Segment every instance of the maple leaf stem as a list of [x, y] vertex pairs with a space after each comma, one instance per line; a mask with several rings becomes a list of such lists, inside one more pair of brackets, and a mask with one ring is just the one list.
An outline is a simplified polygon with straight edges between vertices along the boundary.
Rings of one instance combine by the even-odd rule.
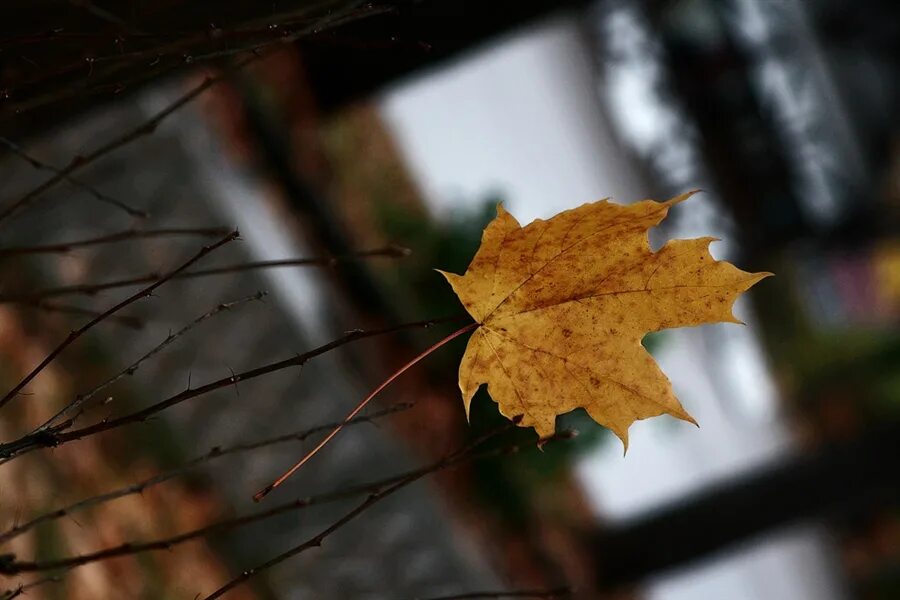
[[285, 472], [270, 484], [258, 491], [253, 497], [254, 502], [258, 502], [284, 482], [315, 455], [334, 437], [388, 385], [413, 366], [438, 349], [454, 339], [478, 327], [480, 323], [470, 323], [447, 336], [434, 344], [402, 366], [374, 389], [327, 435], [311, 450]]

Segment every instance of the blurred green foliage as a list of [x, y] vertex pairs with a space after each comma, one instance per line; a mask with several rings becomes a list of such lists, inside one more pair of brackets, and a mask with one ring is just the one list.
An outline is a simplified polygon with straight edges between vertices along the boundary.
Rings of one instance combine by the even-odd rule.
[[801, 402], [813, 402], [827, 395], [842, 394], [855, 402], [862, 413], [870, 418], [880, 418], [890, 414], [896, 418], [900, 408], [900, 336], [890, 331], [875, 331], [864, 329], [851, 329], [846, 331], [822, 332], [802, 341], [803, 351], [796, 351], [794, 368], [801, 383], [798, 392]]

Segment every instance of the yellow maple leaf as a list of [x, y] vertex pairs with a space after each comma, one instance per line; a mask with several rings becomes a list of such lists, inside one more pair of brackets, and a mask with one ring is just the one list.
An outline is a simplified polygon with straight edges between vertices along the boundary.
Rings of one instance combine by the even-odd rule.
[[612, 430], [627, 447], [629, 426], [636, 420], [667, 414], [694, 423], [673, 393], [670, 383], [640, 342], [645, 334], [663, 329], [717, 322], [738, 322], [731, 310], [737, 296], [771, 273], [747, 273], [726, 262], [714, 260], [707, 249], [714, 237], [670, 241], [655, 253], [649, 247], [648, 230], [665, 219], [670, 207], [688, 198], [693, 192], [662, 202], [647, 200], [625, 206], [603, 200], [565, 211], [548, 220], [536, 220], [524, 228], [499, 204], [497, 217], [485, 228], [480, 248], [463, 276], [442, 272], [471, 316], [480, 324], [470, 338], [459, 369], [459, 383], [467, 414], [473, 395], [483, 383], [505, 417], [520, 418], [520, 426], [532, 426], [542, 438], [552, 434], [557, 416], [582, 406], [594, 420]]

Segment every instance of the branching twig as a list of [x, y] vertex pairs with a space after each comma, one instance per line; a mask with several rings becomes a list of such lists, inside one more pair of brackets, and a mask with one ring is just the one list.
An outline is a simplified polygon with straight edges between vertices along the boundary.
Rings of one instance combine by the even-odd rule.
[[453, 600], [498, 599], [521, 598], [528, 598], [538, 600], [551, 600], [561, 598], [566, 598], [572, 596], [572, 590], [567, 587], [559, 587], [559, 588], [539, 590], [484, 591], [440, 596], [428, 598], [427, 600]]
[[[95, 72], [95, 78], [105, 83], [86, 88], [82, 85], [57, 90], [10, 105], [7, 111], [21, 114], [57, 102], [61, 102], [77, 94], [84, 95], [109, 91], [119, 93], [134, 83], [160, 77], [188, 63], [197, 64], [201, 62], [241, 54], [246, 56], [230, 67], [231, 72], [235, 72], [263, 55], [268, 48], [289, 45], [306, 36], [353, 21], [385, 13], [394, 10], [392, 6], [380, 6], [360, 0], [346, 9], [337, 11], [329, 10], [321, 17], [309, 22], [305, 26], [286, 16], [268, 15], [255, 32], [264, 39], [242, 43], [229, 42], [225, 49], [204, 49], [198, 52], [191, 49], [199, 41], [209, 41], [211, 33], [225, 41], [229, 36], [227, 31], [216, 29], [185, 33], [196, 38], [192, 41], [180, 39], [178, 34], [167, 36], [175, 38], [175, 42], [132, 52], [110, 54], [93, 57], [88, 61], [92, 70], [104, 63], [114, 62]], [[62, 67], [49, 75], [29, 82], [40, 88], [47, 81], [83, 68], [86, 60], [79, 60]], [[130, 64], [149, 61], [147, 68], [131, 80], [111, 82], [112, 78], [128, 72]], [[233, 73], [226, 72], [216, 77], [217, 81]], [[238, 38], [255, 31], [236, 32]], [[27, 43], [35, 38], [31, 36], [21, 40]], [[60, 35], [51, 31], [50, 36]], [[159, 33], [149, 37], [160, 37]]]
[[[48, 312], [54, 312], [84, 316], [95, 317], [101, 314], [99, 311], [88, 309], [81, 307], [44, 300], [36, 300], [32, 301], [23, 301], [20, 305], [26, 308], [31, 308]], [[137, 317], [129, 316], [112, 315], [106, 318], [109, 322], [113, 322], [134, 329], [142, 329], [144, 325], [143, 321]]]
[[[172, 479], [207, 463], [226, 456], [234, 455], [289, 442], [302, 442], [311, 436], [332, 429], [337, 423], [328, 423], [311, 428], [261, 440], [224, 447], [214, 447], [204, 454], [188, 461], [177, 467], [139, 482], [88, 498], [38, 516], [27, 522], [15, 526], [0, 535], [0, 544], [6, 543], [39, 525], [67, 516], [79, 511], [124, 497], [142, 493], [149, 488]], [[387, 408], [353, 419], [348, 426], [372, 422], [376, 420], [411, 408], [413, 403], [399, 403]]]
[[[393, 244], [386, 247], [339, 256], [284, 259], [276, 260], [251, 262], [179, 273], [171, 279], [188, 279], [260, 269], [311, 266], [332, 266], [340, 263], [374, 257], [387, 257], [396, 258], [410, 255], [408, 249]], [[46, 298], [70, 295], [93, 295], [99, 292], [112, 289], [135, 286], [155, 281], [160, 277], [160, 273], [149, 273], [144, 275], [102, 283], [83, 284], [44, 289], [33, 292], [0, 294], [0, 302], [31, 302]]]
[[195, 327], [207, 320], [223, 312], [245, 303], [256, 300], [260, 300], [268, 294], [262, 290], [253, 295], [229, 302], [217, 304], [217, 306], [196, 318], [174, 333], [169, 333], [165, 339], [152, 349], [133, 362], [129, 366], [87, 392], [83, 394], [79, 394], [76, 398], [38, 428], [37, 432], [46, 431], [60, 418], [77, 410], [79, 412], [70, 420], [74, 423], [83, 411], [82, 407], [99, 392], [126, 376], [132, 375], [139, 369], [142, 364], [154, 356]]
[[[359, 8], [355, 7], [340, 14], [329, 11], [326, 15], [307, 26], [291, 32], [282, 33], [276, 38], [239, 47], [199, 54], [190, 57], [191, 62], [221, 58], [243, 52], [249, 52], [215, 75], [206, 77], [204, 81], [187, 92], [141, 124], [108, 142], [87, 155], [77, 157], [52, 177], [6, 206], [0, 209], [0, 223], [29, 204], [41, 195], [81, 169], [103, 157], [153, 132], [169, 116], [193, 100], [205, 91], [263, 56], [262, 52], [266, 47], [290, 44], [307, 35], [329, 26], [336, 27], [343, 23], [378, 14], [392, 9], [369, 4]], [[25, 110], [26, 106], [19, 106], [18, 110]]]
[[[136, 217], [143, 219], [149, 216], [147, 212], [133, 207], [120, 200], [109, 196], [101, 192], [95, 188], [79, 180], [68, 175], [62, 175], [63, 179], [71, 185], [88, 193], [94, 198], [99, 201], [116, 207], [121, 209], [130, 215]], [[4, 137], [0, 136], [0, 143], [12, 152], [30, 164], [34, 169], [49, 171], [54, 173], [58, 176], [62, 173], [62, 169], [41, 161], [29, 154], [16, 143]]]
[[[438, 349], [459, 336], [477, 327], [478, 323], [470, 323], [447, 336], [424, 351], [397, 370], [373, 390], [360, 402], [351, 411], [345, 418], [345, 422], [351, 420], [371, 402], [378, 394], [406, 371]], [[282, 484], [328, 444], [342, 429], [343, 425], [339, 424], [313, 448], [281, 475], [271, 483], [258, 491], [253, 497], [254, 501], [260, 501]]]
[[230, 232], [229, 228], [214, 227], [210, 228], [168, 228], [143, 230], [139, 229], [132, 229], [88, 239], [62, 243], [28, 246], [0, 248], [0, 257], [31, 254], [67, 253], [74, 249], [128, 240], [172, 236], [220, 237]]
[[[0, 222], [19, 211], [45, 192], [66, 180], [73, 174], [96, 161], [102, 157], [151, 133], [158, 127], [161, 122], [218, 82], [222, 81], [232, 70], [228, 70], [216, 76], [207, 76], [202, 83], [196, 86], [138, 126], [117, 137], [86, 155], [76, 157], [65, 167], [56, 171], [56, 174], [0, 210]], [[250, 56], [235, 63], [233, 69], [239, 69], [257, 58]]]
[[[227, 47], [194, 52], [188, 50], [183, 39], [167, 46], [147, 48], [131, 52], [99, 55], [93, 59], [95, 63], [116, 62], [163, 58], [174, 53], [181, 57], [189, 56], [191, 62], [195, 63], [234, 55], [246, 52], [260, 52], [275, 46], [290, 44], [306, 36], [319, 33], [326, 29], [333, 29], [364, 18], [381, 15], [396, 10], [393, 6], [380, 6], [358, 0], [346, 8], [338, 11], [329, 10], [325, 16], [311, 21], [308, 17], [300, 18], [296, 11], [266, 18], [260, 26], [230, 30], [216, 29], [215, 34], [218, 40], [229, 40]], [[183, 35], [208, 40], [210, 36], [210, 30], [186, 32]], [[148, 37], [164, 37], [158, 33]]]
[[[374, 487], [366, 499], [342, 517], [312, 537], [280, 554], [254, 567], [244, 571], [208, 596], [203, 600], [214, 600], [253, 577], [284, 561], [312, 548], [320, 546], [328, 536], [340, 529], [379, 501], [429, 474], [449, 467], [462, 461], [473, 458], [473, 450], [483, 442], [507, 430], [511, 424], [507, 424], [476, 440], [462, 449], [434, 463], [430, 466], [407, 474], [398, 478], [392, 483]], [[483, 454], [478, 453], [479, 457], [500, 455], [505, 453], [518, 451], [518, 446], [513, 445], [490, 451]], [[571, 437], [573, 432], [559, 432], [546, 441]]]
[[0, 409], [18, 394], [30, 381], [71, 344], [89, 330], [108, 317], [141, 298], [150, 296], [155, 289], [167, 281], [185, 270], [205, 256], [219, 247], [238, 238], [238, 232], [234, 231], [215, 243], [204, 247], [190, 259], [149, 286], [132, 295], [100, 314], [78, 329], [73, 331], [26, 376], [0, 399]]
[[[268, 509], [221, 521], [168, 538], [142, 543], [127, 543], [90, 554], [46, 561], [17, 561], [13, 555], [0, 556], [0, 573], [7, 575], [16, 575], [20, 573], [72, 568], [116, 557], [157, 550], [166, 550], [178, 544], [215, 533], [231, 530], [310, 506], [334, 501], [368, 493], [366, 500], [333, 524], [305, 542], [253, 569], [245, 571], [206, 599], [216, 598], [255, 575], [309, 548], [320, 545], [327, 536], [339, 529], [379, 500], [428, 475], [467, 461], [517, 452], [520, 447], [512, 445], [476, 452], [481, 444], [507, 430], [509, 426], [505, 425], [469, 444], [463, 448], [427, 466], [379, 481], [322, 495], [297, 499]], [[564, 439], [572, 436], [572, 432], [561, 432], [550, 439]]]
[[142, 422], [162, 411], [185, 401], [234, 384], [288, 368], [302, 366], [310, 360], [329, 351], [357, 340], [417, 328], [426, 328], [439, 323], [462, 320], [464, 315], [402, 324], [384, 328], [369, 330], [354, 330], [328, 343], [296, 356], [213, 381], [202, 386], [185, 390], [139, 411], [113, 419], [105, 420], [90, 426], [71, 431], [65, 431], [71, 427], [71, 422], [64, 422], [38, 434], [28, 434], [19, 439], [0, 445], [0, 463], [40, 448], [53, 447], [130, 424]]

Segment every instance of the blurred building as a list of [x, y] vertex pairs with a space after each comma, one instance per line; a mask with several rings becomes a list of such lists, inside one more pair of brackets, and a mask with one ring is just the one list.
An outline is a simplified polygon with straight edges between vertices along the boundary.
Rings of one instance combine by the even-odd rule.
[[[389, 598], [571, 585], [580, 597], [777, 599], [890, 598], [900, 591], [897, 450], [900, 391], [900, 156], [898, 140], [898, 14], [893, 2], [711, 0], [498, 3], [490, 12], [474, 1], [411, 2], [298, 39], [200, 97], [147, 136], [79, 173], [79, 180], [149, 212], [153, 226], [237, 225], [244, 240], [209, 258], [209, 265], [315, 255], [338, 256], [394, 242], [413, 248], [410, 259], [341, 262], [322, 269], [276, 269], [168, 284], [129, 315], [146, 323], [139, 332], [109, 324], [63, 362], [43, 393], [58, 403], [215, 304], [267, 289], [266, 304], [243, 307], [205, 325], [114, 389], [96, 418], [325, 343], [348, 329], [446, 315], [459, 309], [431, 268], [463, 269], [498, 199], [523, 223], [604, 197], [626, 202], [702, 188], [703, 193], [677, 209], [651, 240], [716, 234], [715, 256], [777, 274], [736, 309], [748, 326], [719, 325], [665, 332], [645, 341], [701, 428], [661, 418], [635, 424], [628, 454], [596, 424], [572, 419], [582, 434], [576, 451], [537, 453], [445, 474], [380, 505], [320, 548], [257, 579], [246, 597]], [[436, 338], [426, 330], [328, 353], [301, 369], [234, 386], [166, 412], [143, 438], [123, 435], [29, 456], [27, 469], [52, 483], [2, 498], [7, 519], [48, 509], [45, 496], [99, 493], [138, 469], [152, 474], [211, 448], [337, 420], [373, 385]], [[385, 425], [349, 428], [286, 489], [285, 497], [346, 487], [423, 463], [459, 445], [470, 435], [456, 398], [454, 348], [408, 375], [383, 400], [418, 402]], [[47, 164], [63, 165], [107, 137], [163, 110], [199, 76], [169, 79], [85, 113], [81, 101], [43, 105], [45, 81], [8, 52], [5, 65], [9, 101], [28, 118], [7, 115], [3, 132]], [[212, 467], [171, 489], [193, 515], [182, 523], [165, 501], [130, 503], [112, 532], [67, 548], [79, 553], [153, 533], [152, 519], [188, 527], [250, 508], [249, 494], [300, 454], [292, 445]], [[0, 265], [3, 293], [127, 277], [176, 264], [196, 240], [138, 242]], [[81, 188], [59, 186], [2, 231], [0, 246], [31, 245], [99, 235], [145, 224], [100, 204]], [[209, 540], [191, 557], [204, 585], [277, 553], [338, 518], [350, 502], [286, 516], [247, 531]], [[75, 571], [57, 588], [74, 597], [112, 597], [117, 569], [140, 574], [139, 593], [198, 593], [163, 559], [150, 555]], [[8, 304], [1, 315], [5, 381], [79, 320], [33, 306]], [[47, 177], [12, 154], [1, 163], [6, 197], [15, 198]], [[48, 528], [13, 549], [50, 558], [66, 548], [65, 535]], [[5, 438], [45, 415], [53, 407], [39, 404], [2, 423]], [[190, 60], [234, 43], [231, 29], [219, 23]], [[9, 37], [8, 50], [54, 42], [49, 32]], [[82, 487], [68, 473], [89, 471], [107, 457], [110, 473]], [[102, 309], [119, 291], [72, 299], [80, 309]], [[127, 44], [143, 36], [99, 15], [91, 13]], [[243, 33], [250, 41], [266, 40], [264, 15]], [[483, 397], [475, 403], [488, 420], [491, 404]], [[26, 471], [8, 471], [8, 490]], [[99, 64], [98, 83], [116, 79]], [[142, 83], [154, 74], [133, 71], [123, 70]]]

